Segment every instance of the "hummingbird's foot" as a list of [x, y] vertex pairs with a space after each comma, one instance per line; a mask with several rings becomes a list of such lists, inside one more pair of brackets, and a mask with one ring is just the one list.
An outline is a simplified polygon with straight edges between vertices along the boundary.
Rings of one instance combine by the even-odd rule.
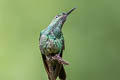
[[69, 63], [61, 58], [59, 55], [60, 54], [53, 56], [52, 58], [53, 60], [57, 60], [60, 64], [69, 65]]

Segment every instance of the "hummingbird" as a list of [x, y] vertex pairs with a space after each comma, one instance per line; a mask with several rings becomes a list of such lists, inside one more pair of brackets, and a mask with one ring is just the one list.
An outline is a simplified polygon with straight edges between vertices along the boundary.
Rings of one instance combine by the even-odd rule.
[[72, 8], [71, 10], [66, 13], [64, 13], [64, 12], [57, 15], [53, 18], [51, 22], [48, 26], [48, 27], [41, 31], [40, 34], [39, 42], [39, 46], [41, 53], [45, 69], [48, 75], [48, 79], [51, 80], [56, 80], [57, 78], [58, 76], [60, 80], [66, 80], [66, 73], [64, 67], [64, 65], [68, 65], [68, 62], [67, 62], [62, 59], [63, 51], [64, 49], [65, 51], [65, 46], [64, 37], [62, 31], [63, 24], [64, 24], [69, 14], [75, 10], [77, 8]]

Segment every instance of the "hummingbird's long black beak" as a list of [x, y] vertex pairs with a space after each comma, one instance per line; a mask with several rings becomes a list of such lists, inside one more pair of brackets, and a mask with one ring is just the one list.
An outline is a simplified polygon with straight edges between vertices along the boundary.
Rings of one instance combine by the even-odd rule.
[[77, 8], [73, 8], [65, 14], [67, 15], [67, 16]]

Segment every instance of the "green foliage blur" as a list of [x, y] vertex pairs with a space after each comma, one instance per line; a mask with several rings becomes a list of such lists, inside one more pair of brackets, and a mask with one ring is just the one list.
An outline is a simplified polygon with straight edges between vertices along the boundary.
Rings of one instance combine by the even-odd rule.
[[68, 61], [69, 61], [70, 65], [65, 67], [67, 74], [67, 80], [120, 80], [120, 0], [0, 0], [0, 80], [47, 80], [47, 75], [44, 68], [42, 61], [41, 56], [39, 49], [39, 40], [38, 42], [40, 31], [45, 28], [46, 28], [51, 21], [54, 16], [62, 12], [66, 12], [73, 8], [73, 7], [77, 7], [77, 8], [68, 18], [65, 24], [64, 23], [63, 31], [65, 39], [65, 46], [66, 48], [64, 52], [64, 56], [63, 58]]

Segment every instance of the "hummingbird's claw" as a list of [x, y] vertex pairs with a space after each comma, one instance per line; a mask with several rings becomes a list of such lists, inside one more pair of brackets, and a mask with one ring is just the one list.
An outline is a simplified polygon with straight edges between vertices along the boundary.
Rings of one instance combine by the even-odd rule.
[[52, 57], [53, 60], [57, 60], [60, 64], [69, 65], [69, 63], [61, 58], [59, 55], [56, 55]]

